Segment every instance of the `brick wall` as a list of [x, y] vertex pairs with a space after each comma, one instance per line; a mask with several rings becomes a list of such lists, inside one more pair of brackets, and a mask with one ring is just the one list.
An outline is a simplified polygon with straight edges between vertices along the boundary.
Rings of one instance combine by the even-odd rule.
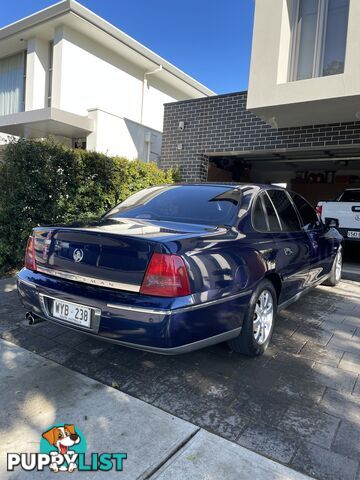
[[[360, 144], [360, 122], [352, 122], [323, 125], [275, 129], [270, 126], [252, 113], [246, 110], [247, 92], [236, 93], [174, 103], [165, 105], [163, 140], [160, 164], [161, 168], [168, 168], [175, 165], [179, 167], [182, 178], [186, 181], [203, 181], [207, 180], [208, 158], [204, 153], [229, 152], [252, 152], [266, 150], [330, 147], [345, 145]], [[185, 121], [185, 128], [182, 132], [179, 128], [179, 121]]]

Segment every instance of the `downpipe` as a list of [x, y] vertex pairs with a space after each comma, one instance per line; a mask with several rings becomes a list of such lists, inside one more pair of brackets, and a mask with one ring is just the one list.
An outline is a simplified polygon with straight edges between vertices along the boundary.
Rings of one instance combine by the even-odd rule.
[[27, 312], [25, 315], [26, 320], [27, 320], [29, 325], [32, 326], [36, 324], [44, 321], [45, 320], [31, 312]]

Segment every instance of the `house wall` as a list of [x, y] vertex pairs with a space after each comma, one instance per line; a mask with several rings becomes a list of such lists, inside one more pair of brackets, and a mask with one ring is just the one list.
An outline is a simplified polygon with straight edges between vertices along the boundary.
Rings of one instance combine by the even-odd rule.
[[163, 104], [183, 98], [181, 93], [162, 83], [159, 79], [149, 77], [147, 86], [144, 90], [144, 103], [142, 107], [144, 71], [135, 65], [82, 34], [63, 26], [57, 34], [56, 56], [58, 60], [54, 66], [54, 75], [57, 79], [54, 86], [59, 90], [53, 101], [53, 106], [68, 111], [82, 115], [87, 115], [89, 109], [97, 108], [145, 125], [158, 130], [162, 130], [163, 116]]
[[357, 120], [355, 116], [360, 107], [356, 107], [360, 101], [360, 64], [359, 60], [360, 40], [360, 30], [358, 26], [360, 15], [360, 2], [356, 0], [350, 0], [347, 43], [344, 74], [334, 75], [289, 82], [288, 78], [291, 38], [291, 22], [294, 0], [255, 0], [255, 12], [248, 98], [247, 106], [251, 110], [269, 120], [273, 115], [280, 126], [289, 125], [302, 125], [308, 123], [310, 117], [314, 123]]
[[27, 41], [26, 77], [25, 102], [25, 111], [40, 109], [47, 107], [47, 96], [49, 57], [49, 42], [46, 41], [39, 38], [33, 37]]
[[[241, 152], [261, 152], [265, 150], [287, 150], [342, 146], [360, 145], [360, 121], [352, 122], [305, 126], [301, 127], [274, 128], [246, 109], [247, 99], [247, 92], [236, 93], [174, 103], [165, 106], [164, 127], [161, 160], [160, 165], [164, 168], [178, 166], [182, 177], [184, 181], [206, 181], [207, 177], [209, 155], [223, 152], [241, 155]], [[179, 122], [185, 122], [184, 130], [179, 129]]]
[[139, 159], [143, 161], [157, 161], [160, 155], [162, 134], [158, 131], [144, 126], [130, 120], [99, 109], [94, 109], [89, 111], [89, 117], [93, 119], [96, 125], [94, 133], [90, 134], [87, 139], [87, 149], [104, 153], [111, 156], [119, 155], [124, 156], [130, 159]]

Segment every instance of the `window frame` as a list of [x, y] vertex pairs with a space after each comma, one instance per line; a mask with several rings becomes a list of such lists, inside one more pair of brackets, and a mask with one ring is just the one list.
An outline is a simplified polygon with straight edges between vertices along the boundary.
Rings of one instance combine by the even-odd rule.
[[50, 40], [49, 44], [48, 59], [48, 72], [47, 93], [47, 107], [51, 107], [52, 105], [52, 97], [53, 77], [53, 62], [54, 46], [54, 42]]
[[[300, 223], [301, 226], [303, 231], [307, 232], [321, 229], [322, 225], [322, 221], [321, 219], [317, 213], [315, 208], [301, 195], [297, 193], [292, 191], [293, 192], [287, 192], [294, 207], [298, 216]], [[306, 225], [304, 224], [303, 219], [300, 212], [295, 203], [292, 196], [291, 197], [291, 193], [292, 193], [300, 198], [306, 203], [307, 203], [314, 212], [318, 220], [318, 224], [313, 227], [309, 229], [305, 229]]]
[[[268, 216], [265, 207], [263, 199], [265, 194], [266, 194], [266, 191], [260, 191], [255, 197], [252, 204], [251, 213], [251, 221], [252, 227], [256, 232], [261, 233], [272, 233], [270, 229], [270, 226]], [[259, 200], [261, 207], [265, 220], [265, 224], [267, 225], [267, 230], [263, 230], [256, 228], [255, 223], [255, 211], [256, 205]], [[280, 227], [281, 229], [281, 224]]]
[[[298, 233], [303, 232], [303, 223], [298, 211], [292, 199], [290, 194], [287, 190], [270, 188], [271, 189], [266, 190], [266, 193], [272, 205], [277, 217], [278, 222], [280, 226], [280, 231], [278, 232], [271, 232], [274, 233]], [[277, 209], [268, 193], [268, 191], [280, 191], [284, 192], [293, 208], [299, 224], [300, 229], [296, 230], [284, 230], [282, 224], [281, 219], [277, 211]]]
[[[26, 108], [26, 95], [27, 73], [27, 49], [23, 49], [13, 53], [0, 57], [0, 61], [5, 60], [17, 55], [22, 55], [23, 70], [22, 79], [22, 89], [21, 102], [19, 112], [15, 113], [20, 113], [25, 112]], [[0, 115], [0, 117], [2, 116], [4, 115]]]
[[22, 111], [25, 112], [26, 108], [26, 94], [27, 74], [27, 51], [26, 48], [23, 52], [23, 70], [24, 68], [23, 75], [23, 83], [22, 102]]
[[[329, 0], [318, 0], [319, 6], [317, 15], [316, 32], [312, 76], [307, 79], [297, 79], [298, 71], [300, 44], [300, 39], [301, 31], [298, 20], [300, 11], [300, 0], [293, 0], [293, 8], [291, 22], [291, 33], [290, 52], [288, 78], [288, 82], [307, 80], [315, 78], [323, 77], [325, 51], [326, 45]], [[344, 71], [340, 74], [343, 74], [345, 70], [345, 65], [347, 46], [348, 27], [347, 27], [344, 60]]]

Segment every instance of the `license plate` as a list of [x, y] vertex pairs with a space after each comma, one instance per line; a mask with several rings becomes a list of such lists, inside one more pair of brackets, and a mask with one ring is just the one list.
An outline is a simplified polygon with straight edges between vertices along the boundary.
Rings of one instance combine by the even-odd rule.
[[349, 238], [353, 238], [360, 239], [360, 231], [348, 231], [347, 233], [347, 237]]
[[91, 324], [91, 315], [92, 309], [85, 306], [64, 301], [57, 300], [53, 300], [52, 316], [59, 319], [72, 323], [85, 327], [90, 328]]

